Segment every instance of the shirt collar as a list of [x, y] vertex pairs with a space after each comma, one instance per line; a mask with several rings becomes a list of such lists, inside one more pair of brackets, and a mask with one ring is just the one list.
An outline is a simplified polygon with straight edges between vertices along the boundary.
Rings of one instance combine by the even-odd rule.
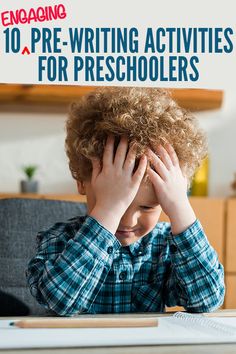
[[151, 230], [148, 234], [140, 238], [139, 240], [132, 244], [128, 246], [130, 251], [133, 256], [142, 256], [145, 252], [146, 247], [150, 244], [150, 239], [152, 235], [152, 231]]

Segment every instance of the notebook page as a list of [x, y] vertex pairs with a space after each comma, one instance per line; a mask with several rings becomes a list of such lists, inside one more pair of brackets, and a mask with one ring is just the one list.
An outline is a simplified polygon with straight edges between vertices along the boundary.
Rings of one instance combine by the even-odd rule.
[[212, 318], [208, 318], [201, 314], [192, 314], [184, 312], [178, 312], [173, 315], [173, 323], [177, 320], [176, 325], [189, 328], [193, 331], [197, 331], [201, 333], [205, 333], [207, 331], [208, 334], [213, 336], [220, 335], [218, 336], [227, 335], [236, 335], [236, 327], [228, 322], [226, 320], [225, 322], [221, 321], [216, 321], [216, 319]]
[[[236, 334], [225, 335], [221, 334], [214, 335], [206, 330], [197, 330], [188, 325], [183, 325], [183, 320], [169, 316], [158, 318], [159, 323], [158, 327], [142, 328], [107, 328], [103, 329], [99, 328], [73, 329], [26, 329], [9, 327], [6, 321], [0, 323], [0, 349], [15, 348], [41, 348], [70, 347], [105, 346], [140, 345], [184, 344], [220, 343], [236, 343]], [[216, 322], [226, 325], [232, 325], [236, 332], [235, 319], [229, 318], [216, 318]], [[8, 323], [13, 320], [9, 319]]]

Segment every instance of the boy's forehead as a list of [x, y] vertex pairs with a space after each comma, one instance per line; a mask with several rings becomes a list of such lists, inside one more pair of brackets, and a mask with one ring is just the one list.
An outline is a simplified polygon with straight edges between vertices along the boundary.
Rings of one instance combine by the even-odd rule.
[[146, 202], [144, 203], [154, 204], [158, 203], [158, 201], [153, 185], [150, 181], [146, 180], [147, 181], [142, 181], [140, 187], [136, 196], [136, 200], [140, 202]]

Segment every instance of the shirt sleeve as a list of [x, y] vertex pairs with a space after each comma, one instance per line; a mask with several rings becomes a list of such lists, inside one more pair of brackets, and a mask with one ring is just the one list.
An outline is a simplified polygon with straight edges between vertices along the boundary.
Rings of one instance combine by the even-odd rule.
[[40, 234], [40, 241], [37, 254], [29, 263], [26, 274], [32, 295], [44, 306], [60, 315], [72, 316], [82, 312], [87, 312], [92, 304], [105, 280], [113, 261], [113, 255], [121, 246], [116, 237], [96, 221], [93, 217], [87, 216], [84, 222], [75, 234], [73, 238], [66, 239], [65, 225], [59, 233], [55, 231], [55, 227], [50, 230]]
[[166, 306], [183, 306], [187, 311], [194, 312], [207, 312], [212, 311], [221, 306], [224, 300], [225, 287], [224, 282], [224, 271], [223, 266], [219, 263], [217, 254], [207, 240], [200, 222], [197, 219], [186, 231], [174, 236], [170, 233], [168, 237], [170, 264], [170, 269], [165, 288]]

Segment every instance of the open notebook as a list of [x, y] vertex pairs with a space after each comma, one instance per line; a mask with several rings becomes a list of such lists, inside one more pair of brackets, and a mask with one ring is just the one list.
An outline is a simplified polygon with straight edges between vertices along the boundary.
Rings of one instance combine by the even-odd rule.
[[217, 343], [236, 343], [236, 317], [224, 318], [207, 318], [200, 315], [194, 315], [186, 313], [177, 313], [173, 316], [158, 317], [158, 327], [136, 328], [85, 328], [71, 329], [67, 328], [53, 329], [25, 329], [8, 326], [12, 319], [4, 320], [0, 320], [0, 349], [9, 348], [39, 348], [62, 347], [108, 346], [137, 345], [186, 344]]

